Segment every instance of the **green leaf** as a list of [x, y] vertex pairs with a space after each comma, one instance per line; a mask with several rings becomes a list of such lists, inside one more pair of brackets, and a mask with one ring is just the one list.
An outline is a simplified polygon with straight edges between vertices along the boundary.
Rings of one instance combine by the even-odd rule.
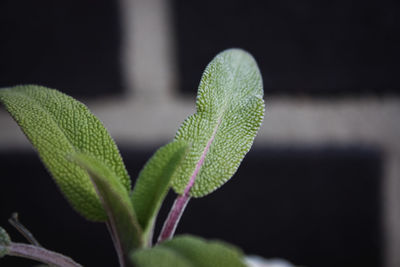
[[11, 241], [9, 236], [5, 230], [1, 226], [0, 228], [0, 258], [4, 257], [7, 253], [8, 252], [8, 248], [6, 248], [10, 245]]
[[74, 208], [89, 220], [100, 221], [106, 220], [106, 215], [97, 196], [87, 173], [76, 164], [68, 160], [68, 155], [78, 152], [82, 152], [98, 159], [117, 175], [118, 179], [128, 193], [130, 189], [130, 179], [117, 148], [114, 142], [102, 124], [83, 104], [60, 92], [40, 86], [29, 85], [27, 86], [20, 86], [0, 90], [0, 100], [21, 128], [38, 152], [41, 159], [53, 177], [58, 186]]
[[140, 224], [144, 230], [144, 237], [148, 243], [151, 242], [152, 234], [156, 217], [170, 186], [170, 182], [172, 177], [185, 156], [188, 149], [186, 142], [179, 142], [175, 141], [160, 148], [150, 159], [146, 164], [140, 173], [135, 185], [131, 196], [132, 202]]
[[172, 264], [171, 265], [163, 264], [170, 259], [182, 262], [183, 266], [202, 267], [218, 266], [241, 267], [245, 267], [242, 253], [235, 247], [220, 241], [207, 241], [201, 238], [188, 235], [184, 235], [173, 238], [175, 239], [164, 242], [152, 249], [140, 250], [134, 253], [131, 258], [139, 267], [166, 266], [176, 266]]
[[229, 180], [236, 171], [245, 154], [249, 151], [257, 132], [261, 125], [264, 114], [264, 108], [262, 80], [257, 64], [251, 55], [241, 49], [231, 49], [218, 54], [210, 63], [203, 74], [199, 87], [196, 105], [198, 111], [184, 121], [176, 136], [176, 140], [184, 140], [192, 144], [191, 148], [173, 180], [173, 188], [178, 194], [182, 194], [190, 189], [190, 196], [199, 197], [209, 194]]
[[129, 194], [124, 187], [118, 180], [115, 174], [106, 166], [96, 159], [84, 154], [76, 154], [71, 156], [77, 161], [79, 165], [87, 170], [94, 185], [97, 193], [108, 215], [108, 219], [117, 249], [121, 249], [124, 257], [126, 257], [131, 250], [143, 246], [142, 237], [142, 230], [138, 222], [132, 205], [130, 199]]
[[198, 267], [221, 266], [240, 267], [244, 267], [243, 256], [239, 249], [231, 245], [221, 241], [208, 241], [198, 237], [187, 235], [182, 235], [161, 244], [161, 246], [172, 249], [190, 261], [194, 266]]
[[131, 255], [131, 259], [135, 266], [140, 267], [196, 267], [191, 264], [188, 260], [174, 251], [168, 248], [160, 247], [155, 247], [150, 249], [145, 249], [139, 250]]

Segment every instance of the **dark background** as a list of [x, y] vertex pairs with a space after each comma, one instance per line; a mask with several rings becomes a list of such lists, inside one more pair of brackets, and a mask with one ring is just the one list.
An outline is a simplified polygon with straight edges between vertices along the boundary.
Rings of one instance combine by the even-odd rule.
[[[397, 74], [400, 68], [399, 35], [400, 26], [398, 13], [400, 2], [387, 0], [377, 1], [345, 0], [321, 2], [317, 0], [299, 1], [294, 0], [278, 1], [244, 1], [212, 0], [196, 1], [175, 0], [169, 1], [172, 7], [181, 82], [181, 91], [194, 95], [202, 72], [207, 63], [219, 52], [230, 47], [244, 48], [253, 54], [260, 65], [266, 94], [283, 94], [291, 96], [302, 94], [317, 96], [340, 96], [372, 94], [377, 95], [399, 93], [400, 81]], [[109, 0], [61, 1], [43, 0], [39, 1], [17, 0], [1, 0], [0, 5], [0, 35], [2, 41], [0, 45], [0, 86], [8, 86], [25, 83], [35, 83], [57, 88], [75, 96], [95, 96], [121, 93], [125, 89], [120, 75], [119, 50], [121, 41], [118, 2]]]
[[[381, 228], [381, 205], [380, 194], [383, 158], [380, 148], [356, 144], [345, 148], [337, 145], [285, 147], [267, 144], [254, 148], [246, 158], [235, 177], [216, 193], [204, 198], [192, 200], [182, 219], [178, 232], [197, 234], [207, 238], [219, 238], [240, 246], [247, 254], [258, 254], [265, 257], [283, 257], [299, 265], [314, 266], [382, 266], [383, 257], [383, 232]], [[262, 70], [266, 97], [284, 96], [295, 98], [301, 96], [312, 98], [341, 98], [376, 97], [398, 95], [400, 84], [397, 74], [399, 70], [399, 3], [395, 1], [210, 1], [177, 1], [169, 1], [172, 7], [180, 75], [180, 93], [194, 97], [200, 76], [207, 63], [221, 50], [231, 47], [240, 47], [252, 52]], [[29, 83], [39, 84], [55, 88], [74, 96], [89, 99], [102, 96], [123, 95], [126, 89], [121, 79], [120, 52], [120, 21], [117, 1], [54, 1], [2, 0], [0, 4], [0, 87]], [[0, 165], [3, 183], [0, 188], [0, 225], [7, 228], [14, 240], [18, 240], [18, 235], [6, 221], [13, 211], [18, 211], [22, 220], [45, 247], [64, 253], [86, 266], [116, 266], [117, 260], [105, 227], [100, 224], [88, 223], [70, 208], [33, 152], [4, 151], [0, 152]], [[132, 178], [136, 175], [156, 147], [141, 148], [120, 146]], [[33, 262], [6, 257], [0, 261], [2, 266], [31, 266]], [[165, 217], [174, 197], [171, 193], [160, 217]]]
[[26, 0], [0, 0], [0, 36], [1, 40], [0, 49], [0, 86], [4, 87], [22, 84], [38, 84], [57, 89], [74, 96], [87, 97], [105, 96], [123, 93], [119, 62], [120, 30], [117, 1], [103, 0], [95, 0], [73, 1], [63, 0], [59, 1], [47, 0], [32, 1]]
[[341, 96], [373, 94], [377, 95], [399, 93], [400, 82], [397, 76], [400, 68], [399, 35], [400, 26], [399, 19], [400, 1], [364, 1], [358, 0], [320, 1], [316, 0], [302, 1], [293, 0], [277, 1], [232, 1], [228, 0], [216, 1], [195, 1], [175, 0], [174, 5], [182, 83], [182, 92], [194, 93], [199, 79], [198, 74], [215, 54], [229, 47], [239, 47], [250, 51], [256, 58], [263, 75], [265, 93], [293, 96], [303, 94], [315, 96]]

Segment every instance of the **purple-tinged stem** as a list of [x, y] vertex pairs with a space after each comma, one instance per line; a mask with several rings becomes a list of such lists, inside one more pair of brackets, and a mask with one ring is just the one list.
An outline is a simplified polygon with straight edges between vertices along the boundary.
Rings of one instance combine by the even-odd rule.
[[177, 226], [179, 222], [185, 208], [190, 199], [190, 197], [188, 193], [184, 193], [183, 195], [178, 196], [174, 203], [162, 229], [161, 233], [158, 239], [158, 243], [162, 242], [166, 240], [171, 239], [175, 232]]
[[185, 208], [189, 202], [190, 198], [189, 192], [193, 185], [204, 161], [207, 153], [215, 137], [219, 124], [215, 128], [211, 137], [208, 141], [205, 147], [199, 160], [196, 165], [195, 169], [189, 180], [189, 181], [182, 195], [179, 195], [175, 201], [165, 222], [161, 231], [160, 235], [158, 239], [158, 243], [172, 238], [175, 232], [177, 226]]
[[12, 256], [16, 256], [30, 259], [34, 260], [50, 265], [54, 265], [60, 267], [81, 267], [83, 266], [75, 262], [70, 258], [58, 253], [44, 249], [44, 248], [28, 244], [18, 243], [12, 243], [7, 246], [7, 255]]
[[8, 220], [10, 224], [16, 228], [18, 232], [22, 235], [32, 244], [38, 247], [42, 247], [39, 242], [38, 242], [30, 231], [20, 222], [18, 216], [19, 218], [18, 213], [13, 213], [10, 219]]

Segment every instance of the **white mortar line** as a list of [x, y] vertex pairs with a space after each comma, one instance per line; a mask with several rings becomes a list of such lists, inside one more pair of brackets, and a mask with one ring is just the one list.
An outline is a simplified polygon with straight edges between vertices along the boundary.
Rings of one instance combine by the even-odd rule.
[[177, 86], [176, 71], [176, 66], [174, 50], [174, 41], [170, 15], [168, 1], [160, 0], [120, 0], [121, 7], [123, 40], [122, 51], [122, 60], [125, 84], [130, 94], [134, 93], [136, 98], [147, 99], [153, 102], [163, 101], [171, 96]]

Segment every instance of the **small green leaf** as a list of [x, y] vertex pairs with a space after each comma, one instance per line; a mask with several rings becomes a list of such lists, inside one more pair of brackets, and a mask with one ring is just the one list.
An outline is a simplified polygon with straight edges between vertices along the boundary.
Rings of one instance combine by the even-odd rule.
[[140, 173], [131, 195], [132, 202], [140, 224], [144, 231], [144, 238], [150, 242], [154, 226], [155, 220], [161, 205], [169, 189], [171, 179], [180, 163], [181, 163], [188, 149], [188, 145], [184, 142], [177, 142], [175, 141], [160, 148], [150, 159], [146, 164]]
[[193, 265], [185, 258], [174, 251], [168, 248], [160, 247], [155, 247], [150, 249], [142, 249], [132, 254], [131, 259], [135, 266], [140, 267], [196, 267]]
[[178, 236], [173, 239], [160, 244], [153, 249], [139, 250], [133, 254], [131, 258], [139, 267], [173, 266], [175, 265], [167, 265], [163, 263], [170, 259], [182, 262], [182, 266], [203, 267], [218, 266], [241, 267], [245, 267], [242, 253], [235, 247], [220, 241], [207, 241], [201, 238], [187, 235]]
[[257, 132], [261, 125], [264, 114], [264, 108], [262, 80], [257, 64], [251, 55], [241, 49], [231, 49], [218, 54], [207, 67], [200, 82], [196, 104], [197, 112], [184, 121], [176, 136], [176, 140], [184, 140], [192, 144], [191, 148], [173, 180], [173, 188], [178, 194], [182, 194], [190, 189], [190, 196], [199, 197], [209, 194], [229, 180], [236, 171], [245, 154], [249, 151]]
[[10, 245], [11, 241], [9, 236], [5, 230], [1, 226], [0, 229], [0, 258], [4, 257], [7, 253], [8, 251], [7, 247]]
[[208, 241], [198, 237], [187, 235], [182, 235], [161, 244], [162, 247], [166, 247], [172, 249], [187, 259], [196, 267], [222, 266], [239, 267], [244, 267], [243, 256], [239, 249], [238, 249], [232, 245], [219, 241]]
[[83, 104], [60, 92], [40, 86], [29, 85], [27, 86], [19, 86], [0, 90], [0, 100], [21, 128], [38, 152], [41, 159], [66, 197], [75, 209], [89, 220], [102, 221], [106, 220], [106, 215], [96, 194], [93, 186], [86, 172], [73, 162], [69, 161], [67, 156], [77, 152], [83, 152], [99, 160], [115, 173], [119, 181], [128, 193], [130, 189], [130, 179], [116, 145], [102, 124]]
[[115, 174], [106, 166], [96, 159], [84, 154], [77, 154], [72, 156], [78, 163], [82, 167], [87, 170], [94, 185], [97, 193], [107, 213], [109, 222], [113, 236], [117, 242], [117, 246], [121, 248], [125, 258], [132, 249], [141, 247], [143, 246], [142, 237], [142, 231], [135, 214], [130, 199], [129, 194], [124, 187], [118, 180]]

